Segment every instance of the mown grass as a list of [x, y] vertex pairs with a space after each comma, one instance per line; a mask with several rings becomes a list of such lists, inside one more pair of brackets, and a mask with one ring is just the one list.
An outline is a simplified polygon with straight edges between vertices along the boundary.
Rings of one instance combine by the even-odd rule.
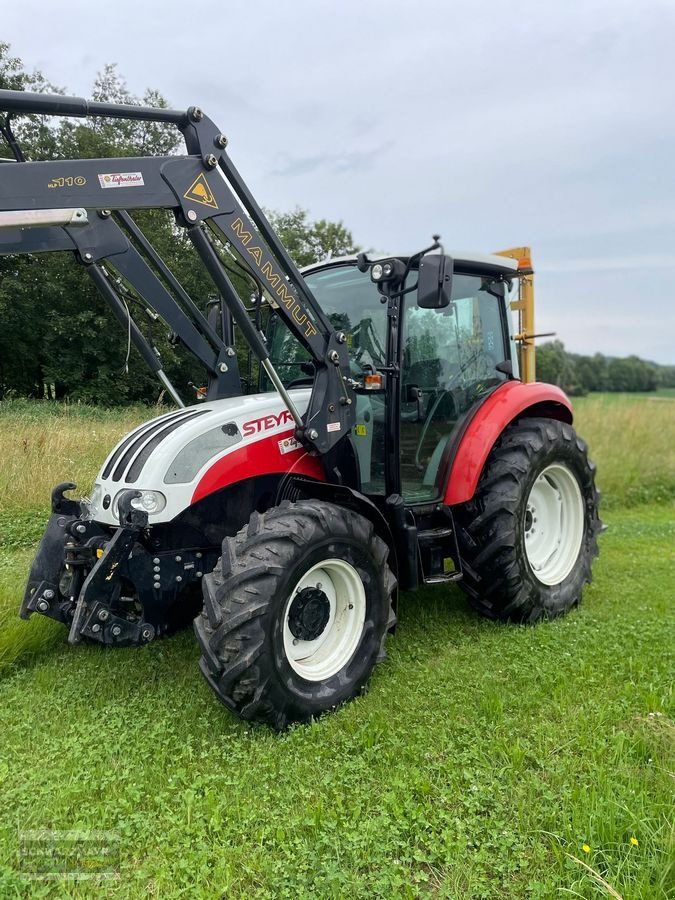
[[[27, 623], [14, 619], [34, 536], [20, 534], [23, 502], [4, 493], [11, 537], [0, 550], [0, 742], [0, 896], [113, 897], [370, 897], [529, 898], [609, 896], [600, 878], [624, 898], [666, 898], [675, 888], [672, 806], [675, 766], [672, 682], [673, 612], [673, 514], [668, 504], [624, 508], [637, 495], [610, 488], [628, 450], [603, 437], [630, 402], [591, 397], [579, 405], [579, 417], [598, 462], [606, 498], [613, 495], [594, 579], [580, 608], [562, 620], [527, 628], [496, 625], [471, 614], [457, 589], [433, 588], [402, 597], [399, 630], [389, 642], [389, 660], [378, 668], [367, 695], [317, 723], [279, 735], [241, 722], [220, 707], [197, 673], [197, 649], [189, 632], [136, 651], [67, 646], [62, 628], [36, 616]], [[19, 831], [29, 829], [112, 829], [121, 835], [120, 878], [101, 887], [92, 882], [25, 882], [19, 874]], [[113, 415], [95, 420], [72, 412], [60, 430], [81, 435], [75, 460], [85, 479], [92, 477], [117, 427], [123, 432], [142, 411], [132, 411], [124, 424]], [[645, 417], [627, 408], [627, 420], [639, 422], [641, 431], [618, 431], [639, 455], [644, 440], [654, 448], [672, 422], [669, 411]], [[4, 416], [0, 440], [5, 441], [6, 425], [48, 435], [42, 451], [63, 439], [42, 419], [27, 423], [29, 411]], [[667, 467], [651, 469], [649, 491], [666, 488]], [[35, 492], [52, 487], [34, 463]], [[71, 474], [55, 466], [55, 482]], [[32, 508], [44, 516], [43, 498]]]

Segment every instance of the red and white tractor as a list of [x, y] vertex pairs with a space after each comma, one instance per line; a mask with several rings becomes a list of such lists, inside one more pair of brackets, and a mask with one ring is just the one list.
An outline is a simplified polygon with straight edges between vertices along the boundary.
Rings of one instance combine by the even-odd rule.
[[[532, 271], [526, 248], [495, 255], [444, 252], [438, 239], [419, 253], [332, 259], [298, 272], [226, 153], [227, 140], [203, 113], [86, 102], [78, 98], [0, 91], [0, 110], [11, 116], [31, 113], [144, 119], [174, 123], [185, 136], [187, 155], [130, 159], [18, 161], [0, 165], [0, 254], [70, 251], [91, 276], [126, 332], [178, 406], [133, 430], [107, 455], [89, 499], [69, 499], [70, 481], [53, 489], [52, 514], [29, 575], [21, 616], [40, 613], [67, 624], [71, 643], [84, 639], [120, 646], [147, 643], [194, 616], [203, 674], [220, 700], [236, 714], [280, 729], [330, 709], [362, 692], [394, 626], [398, 591], [456, 581], [481, 615], [526, 623], [560, 615], [579, 602], [597, 552], [598, 496], [585, 444], [573, 431], [571, 403], [559, 388], [534, 382]], [[218, 316], [206, 316], [159, 257], [128, 210], [171, 209], [222, 296]], [[120, 295], [121, 283], [161, 318], [208, 372], [206, 398], [186, 407]], [[235, 341], [245, 341], [258, 362], [258, 383], [242, 390]], [[255, 315], [251, 317], [230, 278], [234, 262], [256, 288]], [[511, 308], [520, 312], [520, 328], [514, 330]]]

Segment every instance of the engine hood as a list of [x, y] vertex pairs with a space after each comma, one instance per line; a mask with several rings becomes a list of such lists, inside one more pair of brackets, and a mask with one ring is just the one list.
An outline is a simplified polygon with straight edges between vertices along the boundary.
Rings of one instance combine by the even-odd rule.
[[[295, 471], [322, 477], [321, 464], [294, 440], [294, 421], [277, 393], [265, 393], [201, 403], [165, 414], [143, 424], [125, 436], [109, 454], [98, 475], [89, 505], [91, 518], [106, 525], [118, 525], [118, 501], [125, 491], [136, 490], [148, 493], [150, 525], [171, 521], [193, 503], [210, 493], [246, 477], [277, 472]], [[307, 409], [310, 393], [309, 388], [291, 391], [296, 406], [301, 414]]]

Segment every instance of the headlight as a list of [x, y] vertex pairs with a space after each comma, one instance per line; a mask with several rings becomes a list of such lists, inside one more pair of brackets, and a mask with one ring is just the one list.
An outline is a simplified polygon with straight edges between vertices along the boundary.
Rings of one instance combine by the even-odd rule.
[[130, 505], [134, 508], [145, 511], [149, 514], [158, 513], [162, 511], [166, 505], [166, 498], [163, 493], [156, 491], [141, 491], [141, 497], [132, 499]]
[[382, 278], [384, 273], [382, 265], [378, 263], [372, 266], [371, 271], [371, 279], [374, 281], [380, 281]]
[[[136, 497], [132, 499], [130, 504], [133, 508], [144, 511], [150, 515], [160, 513], [166, 506], [166, 498], [164, 494], [158, 491], [150, 490], [141, 490], [141, 497]], [[119, 491], [113, 500], [112, 509], [112, 515], [117, 519], [119, 514], [119, 502], [122, 497], [128, 490]]]

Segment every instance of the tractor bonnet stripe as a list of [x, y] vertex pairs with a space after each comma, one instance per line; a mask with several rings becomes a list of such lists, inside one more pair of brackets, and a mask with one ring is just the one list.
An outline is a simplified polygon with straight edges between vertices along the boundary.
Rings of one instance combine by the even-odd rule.
[[133, 441], [141, 435], [146, 435], [159, 421], [163, 424], [183, 414], [183, 410], [167, 413], [159, 419], [155, 419], [140, 426], [127, 435], [109, 458], [101, 475], [103, 481], [108, 478], [121, 455], [129, 445]]
[[[133, 442], [127, 448], [116, 467], [112, 477], [114, 481], [120, 481], [125, 471], [136, 453], [149, 437], [164, 427], [167, 423], [166, 418], [159, 421], [155, 421], [152, 426], [144, 431], [139, 435], [135, 432]], [[171, 418], [170, 422], [179, 422], [192, 415], [189, 412], [181, 411]]]
[[189, 413], [180, 419], [174, 420], [150, 439], [140, 451], [129, 468], [125, 478], [125, 483], [132, 483], [136, 481], [149, 457], [159, 444], [172, 432], [184, 424], [204, 414], [205, 410], [200, 410]]

